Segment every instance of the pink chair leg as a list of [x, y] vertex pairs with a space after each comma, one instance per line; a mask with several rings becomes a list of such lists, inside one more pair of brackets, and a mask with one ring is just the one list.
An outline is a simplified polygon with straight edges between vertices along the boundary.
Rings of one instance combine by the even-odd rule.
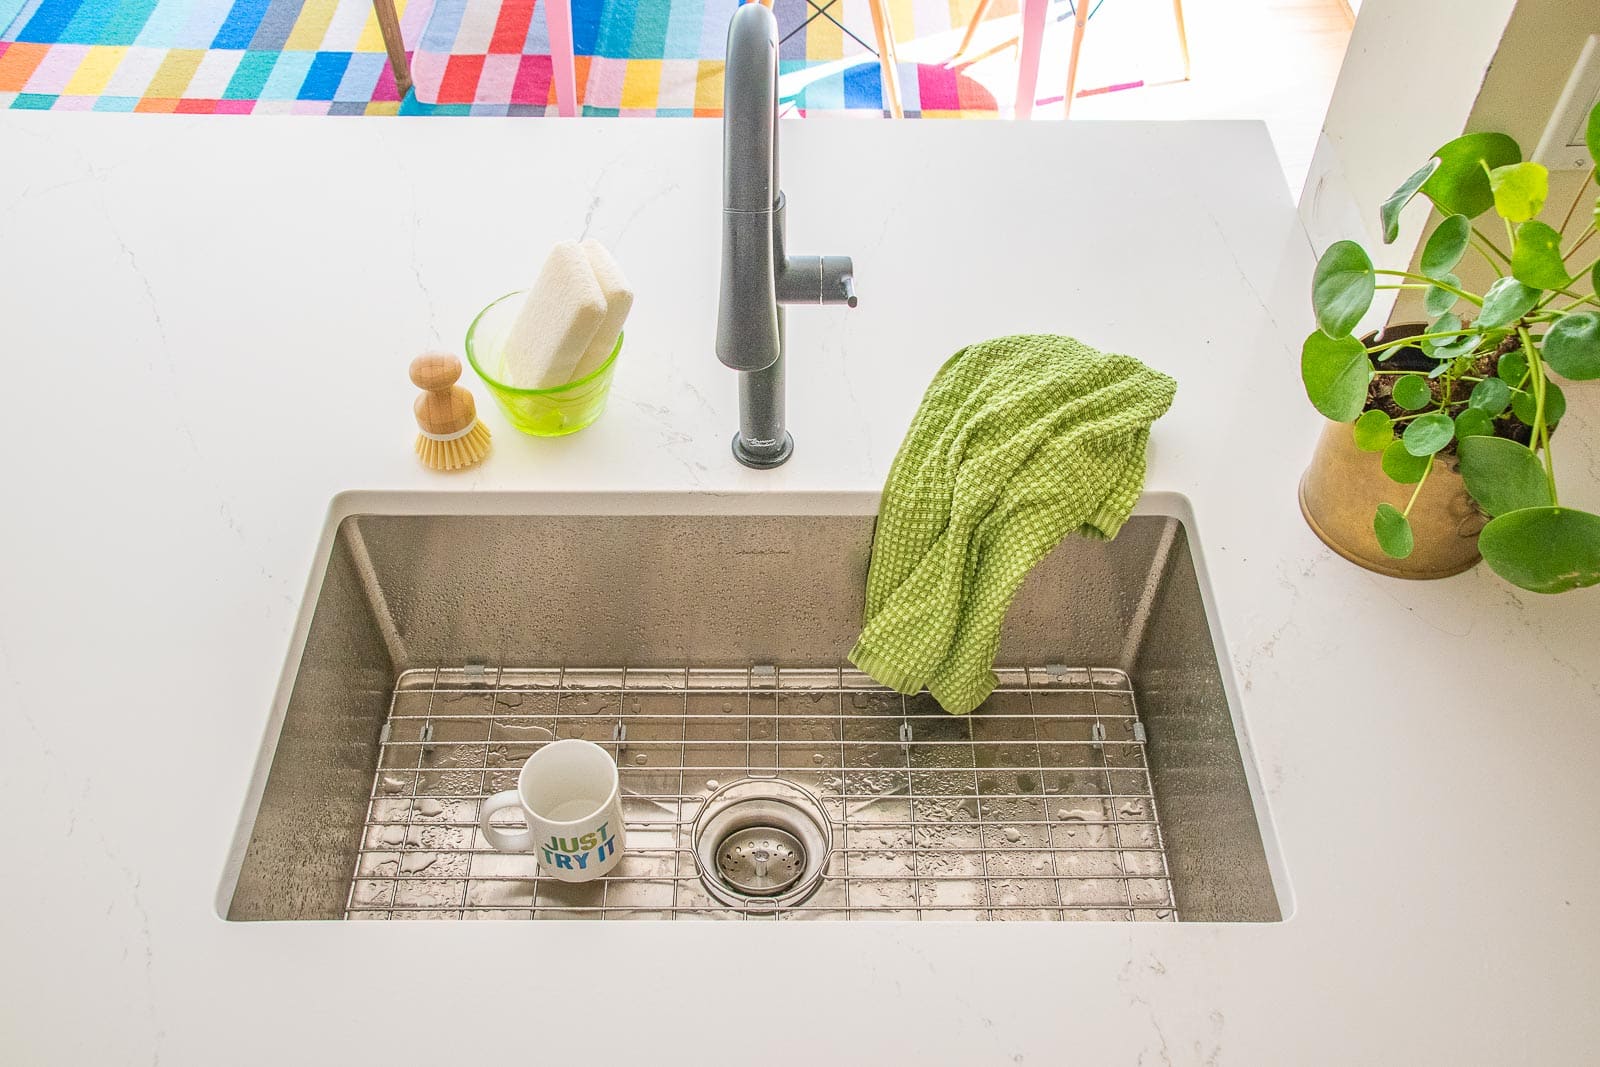
[[1026, 119], [1030, 117], [1037, 94], [1038, 75], [1048, 6], [1048, 0], [1021, 0], [1022, 13], [1021, 43], [1014, 114], [1017, 119]]
[[562, 117], [577, 116], [577, 96], [570, 0], [543, 0], [551, 52], [552, 70], [558, 113]]

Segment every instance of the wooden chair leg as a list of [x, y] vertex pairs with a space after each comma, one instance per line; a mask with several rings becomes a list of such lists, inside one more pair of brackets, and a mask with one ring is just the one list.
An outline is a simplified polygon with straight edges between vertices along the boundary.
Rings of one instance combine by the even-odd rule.
[[564, 117], [574, 117], [579, 113], [575, 77], [575, 63], [570, 0], [546, 0], [544, 7], [551, 52], [553, 78], [558, 114]]
[[1091, 0], [1076, 0], [1074, 28], [1069, 57], [1064, 105], [1064, 117], [1070, 117], [1076, 89], [1077, 71], [1082, 43], [1091, 7]]
[[373, 0], [373, 7], [395, 79], [398, 92], [402, 99], [409, 93], [413, 85], [399, 20], [393, 0]]
[[1017, 119], [1029, 119], [1037, 97], [1038, 77], [1049, 0], [1021, 0], [1021, 40], [1014, 114]]
[[1177, 35], [1183, 62], [1183, 78], [1186, 81], [1191, 79], [1191, 63], [1182, 4], [1182, 0], [1173, 0], [1173, 4]]
[[963, 39], [949, 61], [951, 63], [960, 58], [970, 46], [978, 29], [991, 5], [992, 0], [979, 0], [979, 3], [967, 26]]
[[898, 79], [898, 67], [892, 23], [886, 0], [873, 0], [869, 5], [873, 21], [880, 61], [882, 89], [884, 102], [892, 117], [898, 119], [904, 117], [903, 107]]

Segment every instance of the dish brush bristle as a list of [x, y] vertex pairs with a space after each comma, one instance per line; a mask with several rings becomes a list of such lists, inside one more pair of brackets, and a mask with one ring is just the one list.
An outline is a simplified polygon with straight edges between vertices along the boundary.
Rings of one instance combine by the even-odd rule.
[[416, 443], [416, 452], [426, 466], [439, 471], [454, 471], [471, 466], [481, 461], [487, 454], [490, 442], [490, 432], [481, 420], [476, 420], [467, 434], [450, 440], [436, 440], [424, 434], [419, 434]]

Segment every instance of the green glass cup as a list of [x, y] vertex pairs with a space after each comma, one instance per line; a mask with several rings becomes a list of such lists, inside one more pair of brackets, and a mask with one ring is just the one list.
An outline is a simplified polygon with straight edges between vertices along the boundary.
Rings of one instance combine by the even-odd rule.
[[574, 433], [594, 423], [605, 409], [615, 365], [624, 340], [621, 335], [604, 363], [585, 377], [559, 386], [542, 389], [517, 388], [501, 381], [504, 342], [526, 297], [526, 291], [514, 291], [494, 301], [477, 314], [468, 329], [465, 342], [466, 357], [510, 422], [520, 431], [533, 436], [554, 437]]

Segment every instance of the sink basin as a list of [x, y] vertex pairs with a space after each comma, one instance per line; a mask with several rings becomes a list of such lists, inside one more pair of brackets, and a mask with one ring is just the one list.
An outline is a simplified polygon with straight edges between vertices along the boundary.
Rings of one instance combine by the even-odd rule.
[[[1069, 538], [1028, 577], [1009, 613], [998, 659], [999, 689], [970, 717], [947, 716], [924, 694], [903, 698], [852, 669], [845, 658], [859, 627], [876, 496], [530, 497], [346, 494], [335, 500], [218, 901], [227, 919], [598, 919], [1278, 921], [1283, 913], [1278, 855], [1257, 814], [1258, 787], [1233, 707], [1183, 498], [1151, 496], [1114, 542]], [[511, 786], [525, 756], [554, 737], [584, 737], [606, 746], [621, 766], [628, 851], [611, 876], [578, 886], [538, 877], [532, 856], [494, 852], [475, 827], [484, 796]], [[750, 800], [776, 823], [739, 822], [722, 808]], [[741, 848], [762, 848], [758, 873]]]

